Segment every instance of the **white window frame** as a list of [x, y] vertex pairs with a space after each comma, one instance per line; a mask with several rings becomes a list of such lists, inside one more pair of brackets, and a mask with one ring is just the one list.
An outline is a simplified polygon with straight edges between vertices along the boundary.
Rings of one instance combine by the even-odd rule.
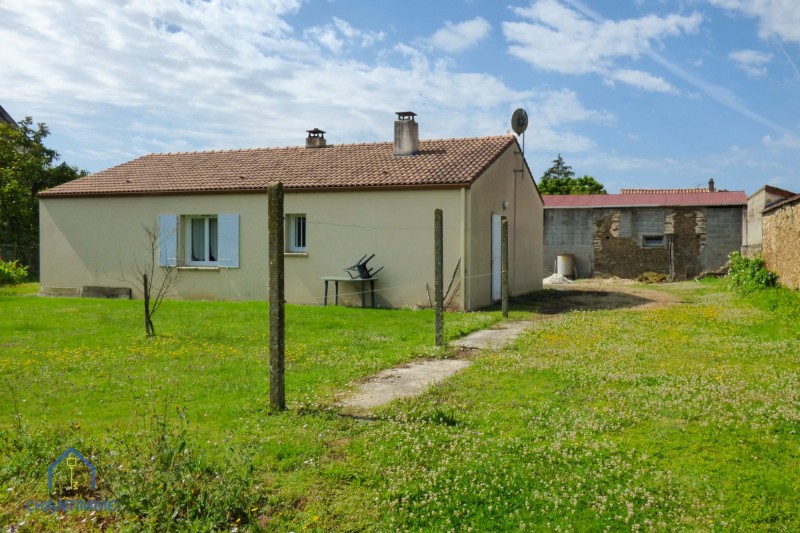
[[306, 214], [286, 214], [287, 233], [286, 252], [291, 253], [307, 253], [307, 218]]
[[[184, 236], [184, 264], [188, 266], [218, 266], [219, 262], [219, 219], [218, 215], [188, 215], [183, 218], [185, 227]], [[197, 260], [193, 259], [192, 253], [193, 237], [193, 221], [200, 220], [204, 221], [204, 229], [203, 244], [204, 258]], [[216, 258], [210, 259], [211, 222], [212, 218], [216, 223]]]

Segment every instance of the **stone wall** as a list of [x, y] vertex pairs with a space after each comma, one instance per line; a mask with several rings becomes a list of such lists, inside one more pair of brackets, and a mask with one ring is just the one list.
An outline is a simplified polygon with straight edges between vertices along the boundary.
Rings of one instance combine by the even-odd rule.
[[778, 274], [780, 283], [785, 286], [796, 289], [800, 288], [800, 199], [765, 213], [762, 220], [763, 232], [762, 252], [768, 269]]
[[647, 271], [659, 272], [678, 280], [691, 278], [704, 271], [714, 270], [725, 264], [729, 252], [739, 249], [741, 243], [743, 209], [739, 207], [681, 207], [675, 208], [653, 207], [626, 208], [568, 209], [545, 209], [545, 244], [544, 265], [546, 274], [552, 272], [556, 256], [560, 254], [574, 254], [579, 278], [595, 275], [635, 278]]

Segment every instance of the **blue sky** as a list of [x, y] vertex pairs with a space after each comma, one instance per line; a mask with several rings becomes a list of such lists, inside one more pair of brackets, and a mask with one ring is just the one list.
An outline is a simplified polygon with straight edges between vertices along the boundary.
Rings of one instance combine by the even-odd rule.
[[483, 136], [508, 133], [510, 115], [518, 106], [527, 109], [531, 121], [525, 140], [527, 159], [537, 179], [560, 152], [578, 175], [591, 174], [616, 193], [621, 187], [703, 187], [713, 177], [718, 187], [753, 192], [766, 183], [800, 192], [800, 3], [795, 0], [506, 0], [400, 0], [57, 0], [0, 0], [0, 104], [17, 120], [29, 115], [51, 127], [50, 145], [69, 163], [94, 172], [152, 152], [300, 145], [311, 127], [326, 130], [329, 144], [391, 140], [394, 111], [417, 111], [422, 138]]

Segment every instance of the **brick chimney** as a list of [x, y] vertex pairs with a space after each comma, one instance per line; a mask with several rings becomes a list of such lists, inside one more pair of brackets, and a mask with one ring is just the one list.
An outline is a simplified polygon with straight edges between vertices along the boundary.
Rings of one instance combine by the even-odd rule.
[[398, 118], [394, 123], [394, 145], [393, 156], [411, 156], [419, 153], [419, 131], [418, 124], [415, 120], [416, 113], [409, 111], [404, 112], [397, 112]]
[[708, 186], [708, 191], [711, 192], [716, 192], [715, 186], [713, 178], [711, 179], [709, 179]]
[[307, 130], [308, 134], [306, 141], [306, 148], [321, 148], [326, 147], [326, 140], [324, 137], [325, 131], [321, 130], [317, 128], [311, 130]]

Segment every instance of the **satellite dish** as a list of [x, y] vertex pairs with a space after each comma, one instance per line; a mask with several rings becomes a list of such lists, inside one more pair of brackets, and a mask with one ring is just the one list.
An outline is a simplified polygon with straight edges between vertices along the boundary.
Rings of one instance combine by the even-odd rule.
[[522, 108], [518, 108], [513, 112], [511, 120], [511, 126], [513, 131], [518, 135], [522, 135], [527, 128], [528, 124], [528, 116], [526, 111]]

